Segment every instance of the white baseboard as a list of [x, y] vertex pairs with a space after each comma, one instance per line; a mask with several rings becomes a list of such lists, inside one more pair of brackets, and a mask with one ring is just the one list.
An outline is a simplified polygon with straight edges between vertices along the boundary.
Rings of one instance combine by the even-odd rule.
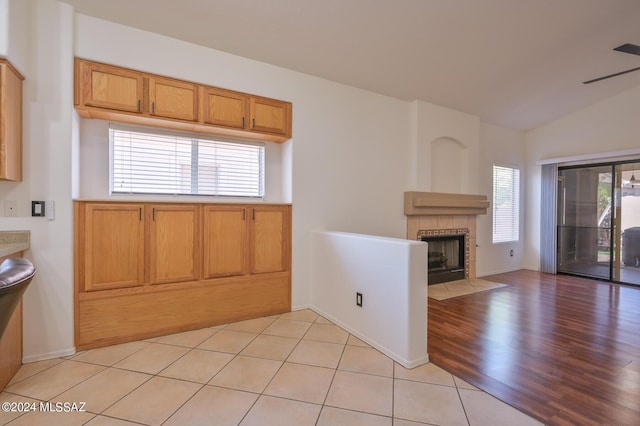
[[30, 363], [34, 362], [69, 356], [76, 354], [76, 350], [74, 346], [73, 348], [41, 354], [30, 355], [28, 356], [23, 356], [22, 362], [26, 364], [26, 363]]
[[356, 337], [384, 354], [404, 367], [410, 369], [425, 364], [429, 362], [428, 354], [424, 357], [419, 359], [409, 360], [405, 359], [377, 342], [370, 339], [330, 315], [327, 314], [321, 310], [313, 306], [309, 306], [307, 307]]

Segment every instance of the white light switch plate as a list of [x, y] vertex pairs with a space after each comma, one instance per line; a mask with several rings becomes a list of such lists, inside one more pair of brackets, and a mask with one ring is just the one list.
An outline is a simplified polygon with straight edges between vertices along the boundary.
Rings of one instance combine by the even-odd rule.
[[45, 202], [45, 214], [47, 219], [50, 220], [54, 220], [55, 218], [55, 203], [53, 200], [49, 200]]

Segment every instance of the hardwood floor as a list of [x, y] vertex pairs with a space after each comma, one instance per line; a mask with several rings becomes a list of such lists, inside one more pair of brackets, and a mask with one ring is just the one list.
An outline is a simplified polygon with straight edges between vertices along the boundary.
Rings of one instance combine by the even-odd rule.
[[508, 284], [502, 288], [442, 301], [428, 299], [428, 349], [430, 360], [435, 364], [549, 425], [640, 425], [640, 288], [568, 276], [546, 274], [526, 270], [485, 277], [491, 281]]

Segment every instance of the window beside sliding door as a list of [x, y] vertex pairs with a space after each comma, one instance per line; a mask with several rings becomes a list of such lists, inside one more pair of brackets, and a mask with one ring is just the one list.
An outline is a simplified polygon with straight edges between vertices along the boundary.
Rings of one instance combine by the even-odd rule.
[[640, 162], [564, 168], [558, 170], [558, 214], [557, 271], [632, 284], [640, 284], [640, 180], [636, 183], [635, 169], [640, 170]]

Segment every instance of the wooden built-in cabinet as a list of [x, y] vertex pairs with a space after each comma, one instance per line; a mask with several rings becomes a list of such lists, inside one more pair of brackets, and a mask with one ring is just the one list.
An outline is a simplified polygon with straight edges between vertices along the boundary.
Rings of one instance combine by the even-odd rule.
[[0, 180], [18, 181], [22, 181], [22, 82], [24, 79], [20, 74], [6, 59], [0, 58]]
[[200, 263], [198, 256], [200, 252], [200, 214], [199, 207], [195, 205], [153, 205], [149, 206], [151, 213], [149, 235], [149, 261], [150, 283], [155, 284], [198, 280], [199, 276], [198, 271]]
[[209, 87], [204, 87], [204, 123], [219, 126], [244, 130], [248, 121], [248, 96], [242, 93], [221, 89]]
[[203, 275], [205, 279], [229, 276], [239, 276], [244, 275], [247, 269], [246, 265], [248, 256], [247, 225], [247, 208], [241, 205], [206, 205], [204, 209], [203, 225], [204, 233], [203, 251], [204, 255], [204, 266]]
[[75, 219], [85, 223], [82, 227], [86, 230], [82, 236], [82, 242], [85, 249], [83, 263], [83, 291], [92, 291], [126, 287], [142, 286], [144, 279], [144, 239], [143, 204], [87, 204], [83, 210], [83, 217]]
[[266, 98], [250, 97], [250, 116], [251, 120], [250, 125], [251, 130], [277, 134], [286, 135], [291, 125], [291, 116], [288, 110], [288, 105], [282, 102]]
[[278, 272], [286, 271], [289, 267], [287, 236], [288, 230], [288, 211], [278, 206], [215, 206], [209, 205], [204, 208], [204, 278]]
[[82, 85], [76, 90], [82, 90], [81, 97], [85, 105], [89, 106], [133, 113], [142, 113], [143, 91], [143, 79], [142, 74], [133, 71], [98, 63], [84, 62], [78, 72], [82, 73]]
[[259, 206], [251, 208], [251, 214], [252, 218], [249, 222], [249, 232], [250, 254], [249, 271], [253, 274], [279, 272], [287, 270], [289, 263], [287, 256], [287, 247], [284, 242], [287, 231], [288, 216], [286, 212], [276, 207], [268, 206]]
[[206, 133], [277, 142], [283, 142], [291, 138], [292, 121], [292, 104], [288, 102], [223, 89], [80, 59], [75, 60], [75, 108], [84, 118], [96, 118]]
[[291, 205], [93, 202], [77, 200], [74, 204], [75, 216], [75, 259], [76, 347], [80, 350], [240, 320], [291, 311]]
[[198, 94], [199, 90], [197, 85], [191, 83], [160, 77], [149, 77], [149, 92], [150, 114], [158, 117], [162, 117], [187, 121], [198, 121]]
[[[0, 339], [0, 392], [7, 385], [18, 371], [22, 365], [23, 351], [23, 303], [21, 299], [13, 313]], [[23, 252], [18, 252], [8, 256], [0, 257], [0, 263], [10, 257], [22, 257]]]

